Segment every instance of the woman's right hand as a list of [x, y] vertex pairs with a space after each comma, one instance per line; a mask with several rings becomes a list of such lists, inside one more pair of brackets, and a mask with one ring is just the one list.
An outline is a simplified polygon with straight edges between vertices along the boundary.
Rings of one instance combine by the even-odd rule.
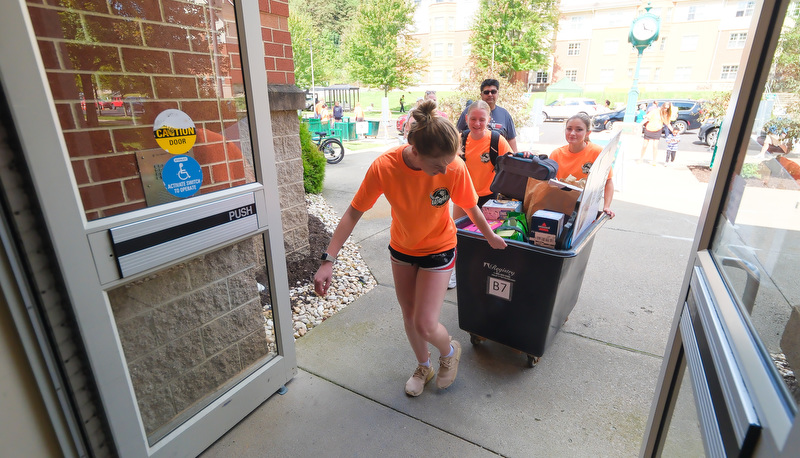
[[507, 243], [503, 238], [496, 234], [492, 233], [487, 240], [491, 247], [495, 249], [504, 249], [507, 247]]
[[332, 282], [333, 270], [333, 262], [323, 262], [317, 271], [314, 277], [314, 285], [315, 293], [319, 296], [325, 296]]

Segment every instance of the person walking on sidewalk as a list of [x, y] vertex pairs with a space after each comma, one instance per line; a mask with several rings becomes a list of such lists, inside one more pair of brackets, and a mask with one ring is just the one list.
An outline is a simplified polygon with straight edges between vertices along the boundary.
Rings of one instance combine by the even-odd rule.
[[643, 142], [639, 161], [642, 161], [648, 149], [652, 150], [652, 160], [651, 165], [655, 166], [658, 144], [661, 138], [663, 127], [670, 126], [670, 122], [672, 115], [672, 107], [669, 102], [665, 102], [660, 108], [650, 111], [645, 115], [645, 119], [643, 133]]
[[409, 133], [409, 143], [392, 148], [373, 161], [351, 203], [335, 229], [327, 249], [322, 255], [322, 263], [314, 277], [315, 293], [324, 296], [331, 285], [335, 258], [363, 214], [373, 206], [382, 193], [392, 208], [389, 251], [397, 298], [401, 309], [406, 335], [418, 362], [416, 369], [405, 385], [405, 393], [417, 397], [434, 375], [428, 344], [433, 345], [440, 353], [436, 386], [441, 389], [449, 387], [456, 377], [461, 351], [460, 343], [451, 338], [447, 330], [439, 321], [448, 279], [455, 264], [456, 228], [449, 212], [450, 200], [465, 209], [470, 218], [478, 227], [492, 248], [501, 249], [506, 247], [505, 241], [491, 230], [477, 204], [478, 198], [464, 163], [457, 155], [460, 136], [450, 121], [437, 115], [435, 101], [425, 101], [410, 114], [416, 119]]
[[674, 162], [676, 154], [680, 140], [680, 132], [677, 127], [671, 127], [668, 125], [664, 125], [664, 133], [666, 140], [667, 147], [666, 148], [666, 152], [665, 167], [669, 162]]
[[399, 113], [403, 113], [406, 111], [405, 108], [405, 103], [404, 94], [400, 97], [399, 101], [400, 109]]

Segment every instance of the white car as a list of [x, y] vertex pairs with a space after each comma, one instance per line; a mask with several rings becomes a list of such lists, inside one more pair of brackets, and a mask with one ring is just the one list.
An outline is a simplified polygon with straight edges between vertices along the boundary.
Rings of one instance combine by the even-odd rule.
[[591, 99], [581, 98], [564, 98], [553, 102], [543, 107], [542, 113], [544, 121], [563, 119], [567, 119], [576, 114], [583, 113], [591, 117], [598, 113], [598, 107], [595, 101]]

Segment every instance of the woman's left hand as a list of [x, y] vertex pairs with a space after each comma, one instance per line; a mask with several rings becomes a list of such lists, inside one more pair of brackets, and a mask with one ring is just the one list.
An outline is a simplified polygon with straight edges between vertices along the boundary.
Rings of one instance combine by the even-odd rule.
[[609, 208], [605, 208], [604, 207], [603, 212], [608, 215], [610, 219], [613, 219], [615, 217], [615, 213]]

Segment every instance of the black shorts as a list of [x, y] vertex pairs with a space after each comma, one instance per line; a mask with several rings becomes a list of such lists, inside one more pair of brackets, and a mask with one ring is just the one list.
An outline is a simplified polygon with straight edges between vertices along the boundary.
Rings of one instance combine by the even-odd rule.
[[424, 256], [414, 256], [401, 253], [389, 246], [390, 253], [392, 262], [399, 264], [410, 265], [414, 265], [424, 270], [439, 271], [445, 271], [452, 270], [455, 265], [456, 250], [455, 248], [439, 253], [432, 254]]
[[649, 140], [659, 140], [661, 137], [662, 131], [655, 131], [655, 132], [645, 129], [643, 138]]

